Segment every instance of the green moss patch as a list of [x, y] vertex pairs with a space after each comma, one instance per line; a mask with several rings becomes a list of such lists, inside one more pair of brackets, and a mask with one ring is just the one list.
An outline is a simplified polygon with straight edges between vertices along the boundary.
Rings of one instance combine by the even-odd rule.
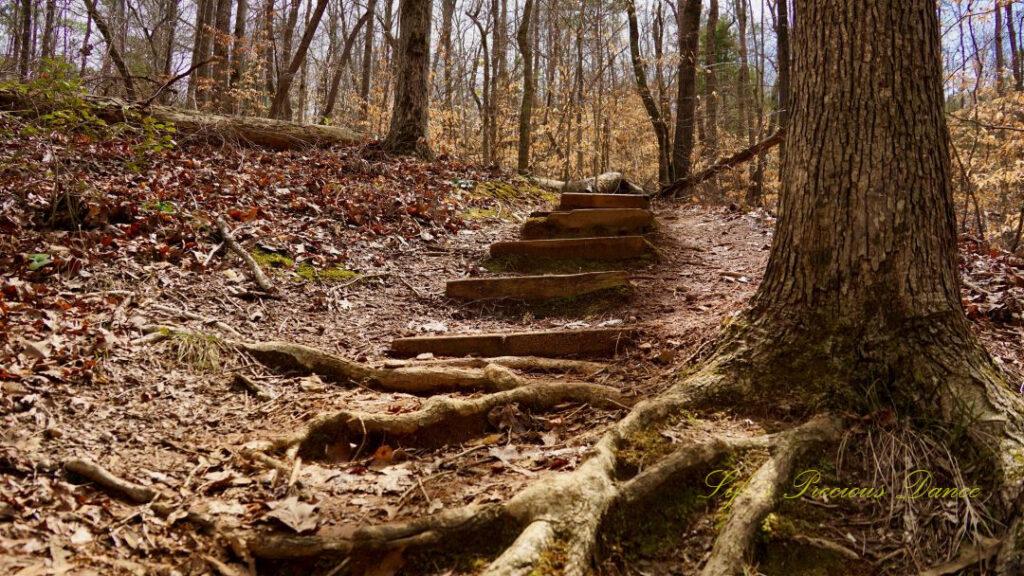
[[291, 279], [296, 282], [314, 282], [326, 284], [337, 284], [353, 280], [360, 275], [356, 272], [352, 271], [340, 266], [334, 266], [326, 268], [318, 268], [307, 262], [296, 263], [294, 259], [280, 253], [256, 248], [252, 253], [253, 257], [261, 267], [272, 270], [276, 270], [282, 273], [292, 272]]

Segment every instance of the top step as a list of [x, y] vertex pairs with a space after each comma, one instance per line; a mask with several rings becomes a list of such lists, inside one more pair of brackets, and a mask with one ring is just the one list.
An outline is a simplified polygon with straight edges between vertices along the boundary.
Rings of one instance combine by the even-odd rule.
[[565, 211], [579, 209], [635, 208], [644, 209], [649, 209], [650, 201], [648, 196], [639, 194], [602, 194], [580, 193], [562, 193], [558, 211]]

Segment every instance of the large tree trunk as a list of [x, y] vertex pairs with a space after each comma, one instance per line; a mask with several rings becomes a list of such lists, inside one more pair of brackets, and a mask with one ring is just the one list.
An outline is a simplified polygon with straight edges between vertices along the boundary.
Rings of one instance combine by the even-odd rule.
[[687, 177], [691, 170], [691, 160], [694, 144], [694, 134], [696, 114], [696, 70], [698, 54], [701, 0], [685, 0], [679, 10], [679, 45], [678, 88], [676, 104], [676, 119], [672, 165], [674, 172], [672, 179]]
[[534, 97], [533, 68], [533, 58], [530, 31], [533, 14], [533, 0], [525, 0], [521, 24], [517, 33], [517, 41], [523, 64], [523, 87], [519, 117], [518, 134], [517, 167], [519, 172], [524, 173], [529, 170], [530, 146], [532, 108]]
[[430, 35], [433, 0], [403, 0], [400, 5], [400, 31], [397, 76], [392, 117], [389, 131], [384, 141], [384, 149], [395, 154], [416, 154], [426, 157], [432, 156], [427, 139], [429, 109]]
[[[871, 409], [863, 395], [874, 394], [881, 404], [913, 417], [963, 424], [977, 447], [993, 449], [998, 456], [1009, 456], [1005, 426], [1020, 430], [1019, 414], [1006, 415], [1007, 406], [1018, 411], [1020, 402], [1003, 383], [989, 357], [972, 332], [960, 303], [949, 143], [945, 121], [938, 17], [932, 0], [880, 0], [864, 11], [858, 3], [836, 3], [825, 0], [796, 0], [800, 21], [794, 35], [793, 114], [788, 132], [777, 227], [764, 280], [755, 295], [744, 336], [760, 344], [751, 354], [751, 382], [759, 394], [775, 394], [772, 401], [785, 405], [794, 374], [800, 374], [802, 403], [813, 394], [840, 409]], [[834, 58], [836, 45], [856, 56], [857, 66], [848, 66], [852, 58]]]

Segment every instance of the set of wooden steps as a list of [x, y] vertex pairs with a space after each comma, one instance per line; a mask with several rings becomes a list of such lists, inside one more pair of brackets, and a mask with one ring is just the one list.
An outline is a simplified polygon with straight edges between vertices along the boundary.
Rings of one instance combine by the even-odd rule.
[[465, 279], [448, 281], [446, 288], [446, 296], [450, 298], [469, 300], [492, 300], [507, 299], [533, 301], [576, 297], [613, 289], [630, 287], [628, 272], [620, 271], [571, 274], [503, 277]]
[[541, 218], [532, 218], [523, 224], [520, 235], [524, 240], [541, 239], [635, 235], [643, 234], [652, 230], [654, 225], [653, 215], [649, 210], [636, 208], [617, 208], [615, 209], [580, 209], [568, 211], [552, 212]]
[[400, 338], [392, 342], [391, 350], [394, 355], [406, 357], [429, 353], [440, 356], [467, 356], [476, 355], [484, 357], [509, 356], [590, 357], [613, 356], [634, 341], [636, 334], [634, 329], [606, 328], [579, 330], [553, 330], [502, 334], [493, 333], [461, 335]]
[[[622, 194], [563, 193], [557, 211], [530, 214], [533, 219], [523, 224], [520, 241], [493, 243], [489, 249], [492, 260], [509, 269], [540, 267], [547, 269], [568, 268], [575, 272], [584, 267], [622, 264], [644, 259], [653, 254], [653, 247], [642, 235], [652, 230], [655, 224], [647, 195]], [[482, 356], [603, 357], [614, 356], [635, 341], [636, 329], [615, 327], [578, 330], [548, 330], [531, 332], [428, 336], [394, 339], [390, 352], [397, 356], [414, 356], [425, 353], [441, 356]], [[446, 293], [449, 298], [467, 300], [514, 300], [526, 302], [541, 302], [631, 289], [628, 273], [620, 270], [597, 272], [459, 279], [447, 282]]]

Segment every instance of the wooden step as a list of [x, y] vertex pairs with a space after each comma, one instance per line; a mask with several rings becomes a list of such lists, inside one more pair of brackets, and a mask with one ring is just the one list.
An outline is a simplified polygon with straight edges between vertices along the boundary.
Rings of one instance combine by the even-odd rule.
[[495, 243], [490, 246], [490, 253], [493, 258], [556, 259], [569, 260], [621, 260], [641, 258], [650, 253], [649, 246], [643, 236], [619, 236], [617, 237], [596, 237], [561, 239], [527, 240]]
[[468, 356], [472, 355], [485, 357], [508, 356], [577, 357], [610, 357], [634, 342], [635, 329], [611, 328], [597, 328], [580, 330], [558, 330], [512, 333], [492, 333], [465, 335], [414, 337], [394, 339], [391, 346], [391, 353], [398, 356], [413, 356], [425, 353], [432, 353], [438, 356]]
[[536, 301], [579, 296], [604, 290], [630, 287], [628, 273], [624, 271], [609, 271], [572, 274], [485, 278], [464, 279], [448, 281], [446, 288], [446, 295], [451, 298], [470, 300], [509, 299]]
[[629, 208], [649, 209], [650, 201], [648, 196], [639, 194], [601, 194], [579, 193], [562, 193], [559, 210], [592, 209]]
[[650, 231], [654, 224], [653, 214], [649, 210], [634, 208], [618, 208], [616, 209], [581, 209], [559, 212], [553, 212], [543, 219], [531, 219], [524, 223], [521, 230], [521, 238], [526, 239], [615, 236], [640, 234]]

